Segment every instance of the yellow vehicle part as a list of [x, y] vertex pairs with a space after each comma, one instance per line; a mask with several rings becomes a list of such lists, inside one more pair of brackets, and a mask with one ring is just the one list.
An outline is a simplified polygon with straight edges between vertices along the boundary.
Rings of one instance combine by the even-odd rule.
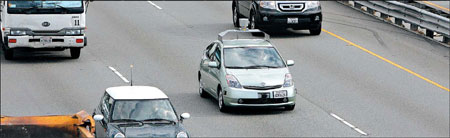
[[50, 138], [55, 137], [62, 138], [60, 137], [73, 138], [93, 138], [95, 130], [95, 122], [91, 116], [83, 110], [73, 115], [64, 115], [42, 116], [32, 116], [16, 117], [2, 116], [0, 123], [1, 124], [0, 131], [0, 137], [43, 137]]

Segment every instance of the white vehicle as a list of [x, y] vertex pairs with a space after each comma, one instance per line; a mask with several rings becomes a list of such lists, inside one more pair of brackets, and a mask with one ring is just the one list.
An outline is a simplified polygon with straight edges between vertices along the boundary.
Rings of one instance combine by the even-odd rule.
[[0, 9], [1, 11], [1, 29], [2, 47], [4, 51], [5, 59], [12, 59], [14, 56], [14, 50], [23, 48], [42, 49], [46, 50], [51, 49], [70, 49], [71, 58], [79, 58], [81, 48], [85, 47], [87, 43], [85, 34], [86, 26], [86, 10], [88, 6], [88, 2], [78, 1], [48, 1], [35, 0], [31, 1], [1, 1]]

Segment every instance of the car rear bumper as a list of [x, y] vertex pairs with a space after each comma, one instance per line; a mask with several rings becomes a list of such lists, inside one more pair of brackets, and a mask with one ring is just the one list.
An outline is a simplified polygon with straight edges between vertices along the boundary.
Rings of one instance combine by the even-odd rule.
[[[10, 49], [21, 48], [74, 48], [78, 47], [81, 48], [86, 46], [87, 44], [87, 38], [84, 36], [8, 36], [4, 38], [6, 43], [6, 48]], [[51, 43], [41, 43], [40, 40], [43, 37], [49, 37], [53, 40], [52, 41]], [[12, 43], [8, 41], [12, 39], [15, 39], [15, 43]], [[77, 39], [82, 39], [83, 41], [81, 42], [77, 42]]]
[[[225, 105], [229, 106], [233, 106], [238, 107], [236, 106], [246, 107], [250, 106], [255, 107], [274, 107], [290, 105], [295, 105], [296, 97], [296, 90], [294, 86], [291, 87], [274, 89], [270, 90], [255, 90], [245, 89], [227, 88], [224, 92], [224, 101]], [[281, 90], [287, 91], [287, 97], [283, 98], [274, 98], [273, 92], [276, 91], [283, 91]], [[261, 94], [266, 94], [267, 97], [262, 97]], [[238, 101], [241, 100], [241, 102]]]

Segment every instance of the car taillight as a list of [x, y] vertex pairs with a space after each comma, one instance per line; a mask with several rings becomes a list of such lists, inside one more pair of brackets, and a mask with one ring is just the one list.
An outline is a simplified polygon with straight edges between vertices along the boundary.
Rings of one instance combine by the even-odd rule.
[[83, 43], [84, 40], [82, 39], [76, 39], [76, 43]]
[[7, 42], [12, 43], [16, 43], [18, 41], [15, 39], [9, 39], [9, 41]]

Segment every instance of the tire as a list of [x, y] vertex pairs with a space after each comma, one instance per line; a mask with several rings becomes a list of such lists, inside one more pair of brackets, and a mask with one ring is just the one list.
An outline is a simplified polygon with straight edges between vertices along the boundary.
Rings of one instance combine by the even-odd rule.
[[14, 50], [12, 49], [5, 49], [4, 52], [4, 56], [6, 60], [12, 60], [14, 57]]
[[250, 13], [249, 20], [249, 27], [247, 28], [252, 29], [257, 29], [257, 26], [255, 21], [256, 19], [255, 14], [253, 11]]
[[[253, 11], [252, 11], [249, 17], [250, 18], [249, 21], [249, 27], [247, 28], [252, 29], [260, 29], [256, 23], [255, 21], [256, 19], [255, 14], [257, 14]], [[257, 33], [250, 33], [254, 36], [264, 36], [264, 34], [259, 32], [255, 32]]]
[[295, 104], [293, 105], [288, 105], [284, 107], [286, 109], [284, 110], [291, 111], [295, 109]]
[[321, 25], [318, 26], [320, 27], [313, 29], [309, 29], [311, 35], [320, 35], [321, 31]]
[[70, 52], [72, 60], [73, 59], [77, 59], [81, 56], [80, 55], [81, 48], [70, 48]]
[[234, 3], [232, 8], [233, 16], [233, 23], [235, 27], [240, 27], [240, 24], [239, 19], [242, 18], [242, 17], [238, 11], [237, 6], [235, 4], [237, 3]]
[[203, 88], [201, 76], [199, 78], [199, 93], [200, 97], [204, 98], [208, 96], [207, 95], [204, 90]]
[[218, 104], [220, 112], [226, 112], [228, 111], [228, 107], [224, 104], [223, 95], [223, 93], [221, 89], [217, 90], [219, 91], [218, 96]]

